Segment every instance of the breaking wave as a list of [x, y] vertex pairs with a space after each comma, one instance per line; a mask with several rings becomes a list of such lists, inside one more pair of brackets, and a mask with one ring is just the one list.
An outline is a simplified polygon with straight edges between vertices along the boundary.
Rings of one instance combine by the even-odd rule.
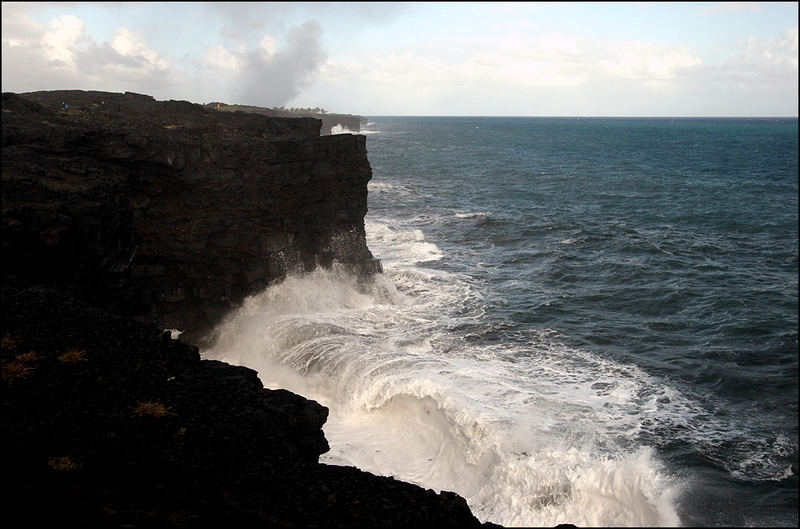
[[682, 397], [632, 366], [616, 364], [559, 344], [556, 333], [530, 333], [522, 340], [498, 343], [473, 339], [496, 325], [484, 320], [485, 310], [480, 291], [466, 278], [420, 266], [423, 262], [442, 258], [442, 251], [418, 230], [399, 229], [386, 222], [367, 222], [369, 246], [383, 261], [386, 272], [365, 285], [338, 269], [291, 276], [251, 297], [218, 328], [219, 340], [203, 356], [255, 368], [267, 387], [283, 387], [316, 400], [331, 409], [324, 431], [331, 447], [322, 462], [349, 465], [439, 490], [452, 490], [465, 497], [477, 518], [507, 525], [678, 525], [673, 499], [682, 486], [667, 474], [652, 449], [634, 441], [665, 397], [679, 403]]

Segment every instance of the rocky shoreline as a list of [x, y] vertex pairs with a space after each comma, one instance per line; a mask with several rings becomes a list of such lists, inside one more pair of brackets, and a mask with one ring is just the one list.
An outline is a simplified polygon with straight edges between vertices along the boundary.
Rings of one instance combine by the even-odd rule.
[[[420, 526], [465, 527], [481, 525], [458, 494], [434, 491], [353, 468], [319, 464], [319, 455], [329, 450], [321, 428], [329, 412], [324, 406], [284, 390], [266, 390], [252, 369], [201, 359], [193, 343], [245, 296], [293, 271], [341, 264], [366, 279], [381, 269], [365, 245], [366, 185], [371, 175], [363, 136], [319, 136], [319, 120], [271, 118], [252, 114], [212, 112], [184, 101], [161, 102], [140, 94], [61, 91], [3, 95], [2, 338], [1, 439], [6, 452], [1, 500], [5, 522], [35, 526], [70, 523], [108, 527], [407, 527]], [[189, 341], [173, 340], [164, 328], [186, 329]]]
[[63, 290], [22, 284], [4, 284], [2, 294], [3, 341], [2, 440], [7, 456], [3, 474], [3, 519], [31, 526], [68, 522], [107, 527], [412, 527], [416, 526], [467, 527], [479, 525], [462, 498], [449, 492], [437, 493], [387, 477], [379, 477], [356, 469], [320, 464], [317, 457], [329, 449], [321, 428], [327, 417], [327, 408], [287, 391], [264, 389], [254, 370], [200, 358], [197, 349], [154, 327], [93, 308]]

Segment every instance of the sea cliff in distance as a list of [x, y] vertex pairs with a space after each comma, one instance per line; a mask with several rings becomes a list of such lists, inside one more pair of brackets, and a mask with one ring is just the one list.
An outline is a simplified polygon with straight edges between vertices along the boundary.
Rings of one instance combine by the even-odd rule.
[[321, 120], [321, 135], [328, 135], [337, 130], [344, 130], [357, 134], [367, 122], [366, 118], [356, 115], [331, 113], [319, 108], [293, 108], [287, 109], [282, 107], [272, 108], [247, 105], [234, 105], [218, 102], [213, 102], [203, 105], [206, 109], [229, 112], [243, 112], [259, 114], [274, 117], [298, 118], [303, 117]]
[[[319, 455], [329, 449], [322, 431], [328, 408], [287, 391], [264, 389], [254, 370], [201, 359], [193, 342], [247, 295], [293, 271], [340, 267], [368, 280], [380, 267], [365, 245], [366, 186], [371, 176], [363, 135], [320, 136], [320, 120], [213, 111], [184, 101], [161, 101], [134, 93], [55, 91], [2, 95], [2, 267], [2, 441], [9, 457], [4, 473], [3, 519], [33, 525], [70, 522], [129, 527], [408, 526], [468, 527], [481, 525], [458, 494], [429, 490], [348, 467], [318, 464]], [[174, 339], [169, 327], [184, 330], [188, 341]]]

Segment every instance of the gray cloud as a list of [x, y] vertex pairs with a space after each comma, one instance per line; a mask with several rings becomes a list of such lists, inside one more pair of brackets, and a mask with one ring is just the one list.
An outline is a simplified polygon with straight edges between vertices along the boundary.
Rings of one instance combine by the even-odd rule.
[[287, 37], [287, 46], [271, 55], [260, 49], [246, 52], [243, 57], [243, 66], [237, 77], [236, 97], [240, 103], [264, 106], [281, 106], [298, 94], [326, 59], [320, 40], [322, 31], [320, 25], [315, 21], [310, 21], [290, 30]]
[[282, 32], [287, 29], [285, 21], [293, 16], [308, 19], [324, 20], [326, 24], [343, 26], [359, 26], [365, 22], [371, 24], [383, 24], [391, 22], [401, 15], [411, 10], [412, 6], [400, 3], [352, 2], [348, 3], [312, 2], [269, 2], [263, 3], [243, 2], [201, 3], [208, 15], [220, 24], [220, 35], [226, 38], [240, 38], [250, 33], [263, 31]]

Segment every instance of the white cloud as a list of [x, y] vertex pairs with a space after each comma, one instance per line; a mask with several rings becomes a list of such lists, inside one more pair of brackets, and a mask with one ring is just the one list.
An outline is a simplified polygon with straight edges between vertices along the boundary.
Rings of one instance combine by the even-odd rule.
[[275, 38], [268, 34], [265, 34], [259, 42], [259, 46], [269, 57], [275, 54], [277, 50], [277, 44]]
[[656, 81], [674, 79], [687, 71], [702, 65], [701, 59], [694, 57], [687, 47], [671, 46], [655, 43], [636, 41], [638, 42], [606, 43], [599, 43], [599, 56], [596, 64], [600, 70], [611, 76], [629, 80]]
[[698, 13], [708, 14], [746, 11], [759, 12], [764, 10], [758, 2], [719, 2], [721, 3], [716, 3], [704, 8], [700, 9]]
[[688, 47], [642, 42], [605, 42], [578, 38], [562, 34], [548, 34], [531, 37], [518, 34], [513, 34], [490, 44], [486, 41], [478, 43], [479, 51], [469, 52], [448, 62], [437, 56], [420, 55], [407, 52], [401, 54], [369, 55], [367, 62], [352, 58], [327, 62], [322, 73], [327, 81], [341, 84], [348, 81], [360, 84], [374, 84], [379, 91], [383, 87], [405, 87], [409, 90], [439, 90], [443, 93], [465, 87], [505, 87], [518, 90], [542, 88], [557, 88], [591, 87], [594, 82], [620, 79], [646, 83], [678, 80], [682, 76], [702, 65], [702, 61], [693, 55]]
[[[321, 45], [321, 28], [318, 23], [312, 21], [290, 28], [285, 41], [281, 47], [271, 34], [262, 35], [257, 46], [249, 47], [241, 42], [232, 50], [222, 44], [206, 48], [202, 62], [195, 62], [195, 66], [208, 80], [217, 79], [217, 83], [229, 85], [225, 97], [233, 97], [237, 103], [275, 107], [283, 105], [299, 94], [301, 89], [307, 86], [313, 76], [324, 68], [325, 55]], [[209, 94], [209, 97], [218, 99], [221, 94]]]
[[125, 28], [121, 28], [116, 32], [111, 44], [111, 48], [124, 57], [133, 58], [140, 65], [140, 69], [145, 70], [167, 70], [171, 65], [170, 60], [164, 58], [137, 39], [135, 35], [129, 30]]
[[[164, 40], [161, 49], [137, 31], [131, 19], [112, 27], [111, 35], [98, 42], [86, 33], [105, 17], [81, 19], [65, 10], [44, 24], [34, 22], [27, 14], [35, 4], [2, 3], [2, 90], [21, 91], [72, 88], [140, 91], [161, 98], [181, 98], [195, 101], [224, 100], [246, 104], [320, 106], [333, 110], [360, 112], [368, 104], [384, 113], [508, 113], [647, 113], [635, 108], [653, 108], [664, 114], [694, 104], [696, 112], [724, 114], [726, 98], [738, 93], [737, 112], [751, 100], [776, 102], [763, 112], [788, 115], [797, 98], [798, 35], [796, 27], [773, 38], [742, 38], [723, 60], [700, 54], [705, 38], [683, 44], [626, 40], [610, 41], [567, 30], [570, 25], [548, 25], [533, 16], [541, 4], [473, 4], [464, 9], [471, 15], [486, 10], [486, 27], [455, 32], [448, 27], [430, 44], [422, 35], [410, 42], [391, 33], [353, 27], [349, 18], [346, 32], [326, 18], [326, 37], [334, 55], [327, 61], [320, 23], [301, 21], [321, 13], [309, 4], [210, 4], [194, 14], [200, 17], [182, 38]], [[710, 13], [761, 9], [755, 4], [719, 4], [705, 10]], [[357, 16], [365, 20], [388, 15], [374, 5]], [[320, 8], [334, 20], [343, 8], [325, 5]], [[726, 18], [736, 18], [738, 32], [748, 15], [713, 18], [722, 24]], [[500, 24], [490, 17], [505, 10], [515, 11]], [[560, 9], [575, 9], [567, 3], [548, 6], [548, 17]], [[172, 44], [190, 46], [171, 55], [162, 51]], [[399, 24], [388, 29], [414, 32], [399, 25], [411, 20], [391, 15]], [[379, 45], [369, 46], [369, 38], [381, 38]], [[717, 39], [715, 53], [721, 49]]]
[[48, 28], [41, 36], [41, 40], [42, 48], [47, 59], [61, 65], [68, 66], [74, 66], [75, 62], [75, 44], [80, 40], [86, 36], [85, 25], [79, 18], [73, 15], [63, 15], [54, 19], [49, 23]]
[[735, 53], [725, 62], [708, 66], [699, 71], [697, 77], [700, 82], [720, 85], [721, 90], [737, 90], [744, 93], [761, 94], [765, 97], [777, 98], [775, 94], [794, 93], [791, 97], [796, 107], [796, 96], [798, 88], [798, 29], [792, 28], [779, 37], [771, 38], [760, 38], [752, 37], [741, 40]]
[[762, 39], [751, 37], [744, 42], [743, 49], [739, 58], [741, 62], [770, 67], [786, 68], [793, 69], [796, 73], [798, 66], [798, 29], [794, 28], [786, 31], [782, 38]]
[[2, 2], [2, 42], [11, 47], [29, 46], [33, 43], [38, 41], [45, 28], [27, 17], [25, 5]]
[[98, 44], [87, 35], [85, 23], [76, 15], [64, 14], [53, 19], [44, 27], [30, 20], [22, 9], [7, 9], [4, 3], [3, 8], [3, 90], [20, 91], [73, 88], [81, 89], [136, 90], [151, 93], [155, 89], [179, 82], [179, 78], [171, 69], [171, 61], [150, 48], [132, 32], [125, 28], [118, 29], [111, 42]]
[[289, 29], [284, 47], [279, 50], [273, 37], [266, 35], [260, 40], [258, 49], [246, 50], [239, 53], [241, 64], [236, 77], [236, 99], [243, 103], [270, 107], [283, 105], [298, 94], [310, 82], [313, 75], [318, 72], [325, 59], [321, 43], [322, 28], [316, 21], [310, 21]]
[[204, 62], [207, 66], [213, 69], [237, 72], [242, 66], [242, 61], [239, 56], [243, 52], [243, 48], [236, 53], [227, 50], [223, 44], [219, 44], [218, 46], [207, 49]]

